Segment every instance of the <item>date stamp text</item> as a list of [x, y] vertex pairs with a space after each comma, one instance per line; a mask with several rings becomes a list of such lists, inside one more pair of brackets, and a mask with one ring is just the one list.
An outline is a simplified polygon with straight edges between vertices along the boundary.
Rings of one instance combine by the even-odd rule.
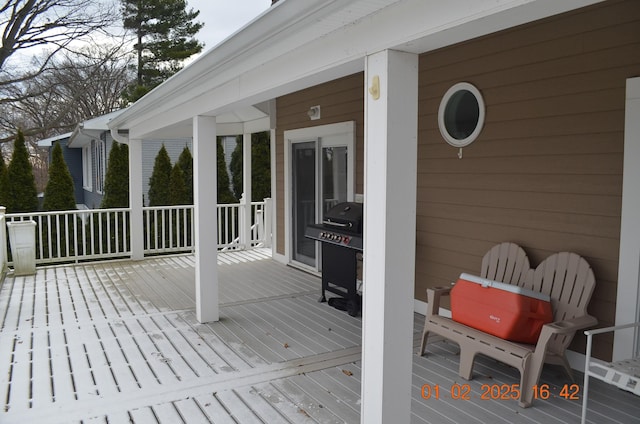
[[[421, 389], [421, 395], [424, 400], [439, 399], [446, 397], [456, 400], [470, 400], [473, 398], [477, 398], [481, 400], [517, 400], [521, 397], [521, 392], [519, 384], [481, 384], [479, 393], [473, 393], [470, 384], [459, 384], [455, 383], [449, 387], [433, 384], [424, 384]], [[534, 399], [546, 400], [555, 395], [570, 400], [579, 400], [580, 385], [576, 384], [566, 384], [561, 387], [553, 388], [547, 384], [532, 386], [533, 396]]]

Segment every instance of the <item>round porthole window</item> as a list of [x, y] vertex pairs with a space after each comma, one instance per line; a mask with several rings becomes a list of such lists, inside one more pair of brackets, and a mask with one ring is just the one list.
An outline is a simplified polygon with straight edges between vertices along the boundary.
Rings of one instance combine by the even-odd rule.
[[476, 87], [466, 82], [462, 82], [454, 85], [446, 92], [439, 106], [438, 119], [439, 128], [442, 135], [449, 144], [455, 147], [464, 147], [470, 144], [477, 138], [481, 131], [484, 123], [485, 113], [485, 108], [484, 101], [480, 92]]

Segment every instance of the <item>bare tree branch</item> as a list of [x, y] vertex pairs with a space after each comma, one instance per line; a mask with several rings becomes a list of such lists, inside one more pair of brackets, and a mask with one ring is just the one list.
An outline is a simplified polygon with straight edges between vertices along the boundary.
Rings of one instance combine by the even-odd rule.
[[122, 93], [134, 76], [129, 67], [129, 61], [132, 57], [121, 44], [114, 46], [102, 46], [84, 50], [81, 55], [68, 53], [53, 61], [51, 68], [37, 77], [23, 84], [6, 87], [9, 95], [18, 101], [4, 103], [0, 102], [0, 143], [12, 140], [16, 128], [21, 127], [26, 138], [44, 138], [73, 129], [78, 122], [122, 108]]
[[113, 3], [108, 3], [92, 0], [7, 0], [0, 10], [0, 27], [2, 31], [2, 45], [0, 49], [0, 70], [4, 70], [8, 59], [18, 51], [40, 46], [53, 47], [52, 54], [68, 47], [70, 43], [96, 31], [104, 30], [118, 18]]
[[[121, 46], [114, 46], [111, 51], [97, 51], [85, 48], [98, 38], [104, 43], [110, 26], [120, 20], [115, 0], [0, 0], [0, 34], [2, 41], [0, 48], [0, 142], [12, 139], [18, 127], [22, 128], [25, 136], [44, 134], [69, 127], [73, 109], [79, 109], [84, 95], [94, 95], [87, 92], [92, 84], [85, 84], [99, 74], [106, 71], [100, 67], [121, 62]], [[72, 86], [81, 82], [86, 88]]]

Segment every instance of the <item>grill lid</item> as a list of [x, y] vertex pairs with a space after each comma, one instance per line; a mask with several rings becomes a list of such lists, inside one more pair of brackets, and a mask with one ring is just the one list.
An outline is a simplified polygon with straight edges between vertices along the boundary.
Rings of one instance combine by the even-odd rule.
[[360, 234], [362, 233], [362, 229], [363, 207], [362, 203], [350, 202], [344, 202], [336, 205], [325, 213], [323, 223], [324, 225], [333, 229], [345, 231]]

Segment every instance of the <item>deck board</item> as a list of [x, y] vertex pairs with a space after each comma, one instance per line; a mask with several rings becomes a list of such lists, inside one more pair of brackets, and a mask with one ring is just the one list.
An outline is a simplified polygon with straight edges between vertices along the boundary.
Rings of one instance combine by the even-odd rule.
[[[359, 423], [361, 400], [361, 320], [318, 302], [320, 283], [318, 277], [274, 262], [263, 250], [219, 254], [220, 322], [199, 324], [194, 311], [193, 255], [164, 256], [139, 262], [116, 261], [69, 266], [39, 268], [34, 277], [14, 277], [9, 273], [0, 291], [0, 423], [108, 423], [119, 422], [150, 423]], [[565, 380], [560, 369], [545, 369], [541, 381], [549, 385], [553, 395], [548, 401], [536, 400], [532, 408], [520, 409], [515, 400], [480, 400], [482, 384], [516, 384], [519, 380], [516, 370], [487, 358], [478, 358], [471, 382], [459, 379], [457, 346], [435, 338], [424, 357], [413, 356], [413, 377], [411, 389], [412, 424], [459, 422], [550, 424], [579, 422], [581, 402], [562, 399], [557, 393]], [[633, 395], [594, 381], [590, 390], [589, 422], [639, 423], [640, 404]], [[450, 397], [453, 384], [468, 385], [471, 396], [467, 401]], [[422, 385], [440, 386], [440, 399], [422, 399]], [[414, 351], [419, 343], [423, 316], [414, 316]]]

